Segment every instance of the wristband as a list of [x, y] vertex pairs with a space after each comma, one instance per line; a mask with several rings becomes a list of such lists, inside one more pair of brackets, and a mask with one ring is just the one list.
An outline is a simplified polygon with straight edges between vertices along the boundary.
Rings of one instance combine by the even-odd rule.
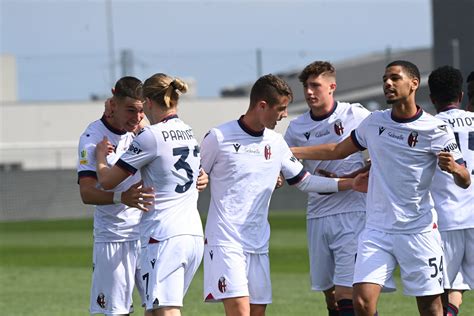
[[116, 204], [120, 204], [122, 203], [121, 198], [121, 196], [123, 192], [122, 191], [118, 191], [113, 193], [113, 203]]

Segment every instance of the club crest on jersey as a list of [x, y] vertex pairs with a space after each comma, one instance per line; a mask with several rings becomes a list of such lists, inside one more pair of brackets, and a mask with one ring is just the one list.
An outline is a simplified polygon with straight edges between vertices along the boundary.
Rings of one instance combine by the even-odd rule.
[[241, 146], [240, 144], [236, 143], [234, 144], [233, 145], [233, 146], [235, 150], [235, 152], [238, 152]]
[[264, 152], [265, 159], [268, 160], [271, 158], [271, 149], [270, 145], [267, 144], [265, 147]]
[[409, 136], [408, 139], [408, 143], [410, 147], [415, 147], [418, 142], [418, 133], [416, 131], [412, 131]]
[[384, 132], [386, 128], [381, 126], [379, 128], [379, 136]]
[[99, 293], [99, 294], [97, 298], [97, 303], [100, 307], [104, 309], [106, 307], [105, 296], [103, 293]]
[[227, 289], [226, 281], [225, 277], [220, 277], [218, 281], [218, 288], [221, 293], [225, 293]]
[[343, 134], [344, 130], [344, 128], [341, 120], [339, 119], [338, 118], [335, 122], [334, 127], [335, 133], [339, 136], [341, 136]]
[[309, 140], [310, 134], [310, 132], [305, 132], [304, 135], [307, 140]]

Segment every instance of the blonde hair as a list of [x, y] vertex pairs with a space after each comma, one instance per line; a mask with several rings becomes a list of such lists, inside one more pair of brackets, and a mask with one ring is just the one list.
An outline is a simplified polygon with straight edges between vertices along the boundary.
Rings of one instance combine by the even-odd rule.
[[188, 91], [188, 87], [185, 82], [178, 78], [173, 78], [165, 74], [161, 73], [157, 73], [152, 76], [145, 81], [143, 85], [143, 94], [145, 98], [149, 98], [157, 103], [161, 106], [168, 108], [176, 107], [179, 99], [180, 95]]

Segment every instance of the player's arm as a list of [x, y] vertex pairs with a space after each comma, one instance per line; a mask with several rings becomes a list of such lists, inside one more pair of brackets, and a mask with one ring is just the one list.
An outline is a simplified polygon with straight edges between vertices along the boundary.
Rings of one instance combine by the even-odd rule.
[[465, 189], [469, 187], [471, 183], [470, 175], [469, 172], [465, 166], [464, 163], [462, 164], [457, 163], [451, 153], [447, 152], [440, 152], [438, 155], [438, 164], [441, 170], [445, 171], [453, 175], [454, 181], [458, 186]]
[[106, 190], [113, 189], [130, 175], [127, 171], [115, 165], [109, 169], [106, 157], [109, 151], [110, 144], [105, 136], [102, 141], [97, 144], [96, 149], [96, 167], [98, 180], [101, 186]]
[[146, 188], [142, 187], [140, 182], [131, 186], [128, 190], [121, 192], [109, 192], [97, 188], [97, 180], [93, 177], [81, 177], [79, 180], [81, 198], [84, 204], [99, 205], [105, 205], [121, 203], [130, 207], [134, 207], [145, 211], [149, 210], [145, 207], [153, 204], [149, 201], [154, 198], [153, 189], [151, 188]]
[[295, 183], [295, 186], [300, 190], [307, 193], [311, 192], [322, 193], [332, 193], [342, 191], [351, 190], [355, 190], [361, 192], [367, 192], [367, 186], [362, 177], [357, 178], [333, 178], [323, 177], [315, 175], [311, 175], [307, 173], [300, 182]]
[[333, 160], [342, 159], [360, 150], [354, 143], [351, 137], [348, 137], [341, 142], [336, 144], [336, 143], [317, 145], [313, 146], [297, 147], [291, 147], [291, 150], [296, 158], [302, 159], [313, 160]]

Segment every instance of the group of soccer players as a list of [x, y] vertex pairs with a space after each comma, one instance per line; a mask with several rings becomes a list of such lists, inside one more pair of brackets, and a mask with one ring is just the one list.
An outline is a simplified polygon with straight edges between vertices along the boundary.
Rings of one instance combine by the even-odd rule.
[[[324, 292], [329, 315], [377, 315], [377, 300], [381, 292], [394, 290], [393, 271], [399, 265], [405, 295], [416, 296], [420, 315], [457, 315], [463, 292], [474, 287], [474, 190], [470, 182], [474, 160], [474, 116], [460, 109], [463, 79], [459, 71], [448, 66], [434, 70], [429, 79], [431, 98], [439, 114], [437, 118], [426, 113], [414, 102], [421, 76], [416, 66], [408, 61], [395, 61], [387, 65], [383, 77], [385, 98], [392, 109], [371, 113], [361, 105], [335, 101], [336, 73], [331, 63], [318, 61], [307, 66], [299, 76], [309, 111], [292, 120], [284, 137], [272, 130], [287, 114], [287, 108], [293, 97], [291, 90], [285, 81], [275, 75], [265, 75], [257, 80], [251, 90], [249, 108], [240, 118], [211, 129], [199, 146], [190, 127], [178, 118], [178, 97], [188, 89], [183, 81], [164, 74], [156, 74], [142, 83], [134, 77], [124, 77], [117, 82], [103, 118], [90, 124], [80, 139], [78, 171], [81, 194], [84, 203], [97, 205], [94, 215], [94, 265], [90, 307], [91, 314], [126, 315], [133, 311], [131, 294], [136, 284], [148, 315], [179, 315], [184, 296], [197, 269], [204, 257], [204, 301], [222, 301], [227, 315], [265, 315], [266, 306], [272, 301], [268, 248], [270, 232], [267, 209], [279, 175], [296, 188], [308, 193], [307, 230], [312, 290]], [[211, 199], [204, 235], [197, 206], [198, 192], [207, 186], [209, 176]], [[151, 124], [140, 131], [145, 112]], [[370, 158], [368, 163], [361, 151], [366, 149]], [[441, 295], [446, 290], [445, 300], [442, 305]]]

